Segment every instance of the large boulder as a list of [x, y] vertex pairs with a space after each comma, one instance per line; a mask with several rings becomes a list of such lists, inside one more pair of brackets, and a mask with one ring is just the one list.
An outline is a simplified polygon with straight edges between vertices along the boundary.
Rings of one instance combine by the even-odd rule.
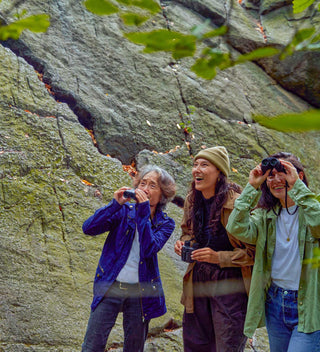
[[[9, 41], [4, 44], [35, 67], [58, 101], [66, 102], [84, 126], [93, 131], [98, 148], [102, 154], [116, 157], [126, 164], [131, 163], [142, 149], [146, 149], [166, 152], [187, 141], [192, 145], [196, 142], [176, 126], [183, 122], [191, 121], [191, 125], [196, 132], [197, 128], [192, 119], [204, 113], [213, 121], [217, 115], [221, 120], [237, 120], [249, 123], [252, 114], [274, 115], [294, 111], [298, 112], [308, 109], [309, 105], [287, 93], [288, 89], [295, 92], [293, 84], [284, 92], [274, 79], [281, 76], [280, 83], [284, 86], [284, 74], [273, 72], [277, 60], [265, 65], [273, 73], [271, 78], [256, 64], [241, 65], [219, 73], [214, 83], [197, 79], [189, 70], [190, 60], [175, 63], [169, 55], [158, 54], [150, 56], [141, 53], [139, 47], [124, 39], [122, 33], [126, 29], [116, 15], [103, 17], [94, 15], [87, 11], [81, 3], [60, 0], [42, 3], [30, 0], [27, 5], [19, 1], [14, 8], [9, 1], [2, 1], [3, 16], [9, 18], [16, 12], [26, 7], [30, 13], [46, 12], [50, 14], [52, 23], [46, 34], [37, 34], [25, 32], [19, 41]], [[213, 28], [226, 22], [231, 29], [225, 39], [216, 39], [213, 44], [223, 50], [230, 50], [235, 55], [265, 45], [263, 35], [258, 29], [255, 17], [236, 1], [231, 1], [229, 7], [218, 1], [186, 1], [162, 2], [163, 11], [144, 26], [142, 30], [151, 30], [157, 28], [165, 28], [187, 32], [195, 25], [201, 24], [206, 17], [212, 20]], [[307, 69], [310, 80], [317, 66], [315, 61], [312, 72], [309, 64]], [[189, 111], [192, 104], [196, 109], [194, 115]], [[279, 34], [280, 44], [283, 44], [282, 35]], [[301, 77], [303, 84], [306, 71]], [[296, 69], [294, 73], [298, 76], [300, 71]], [[199, 145], [195, 144], [193, 149], [198, 149]]]
[[[51, 15], [51, 26], [46, 34], [36, 34], [26, 31], [18, 41], [9, 41], [0, 44], [0, 202], [1, 249], [0, 272], [0, 351], [10, 352], [79, 351], [88, 319], [94, 273], [106, 234], [93, 238], [84, 237], [81, 228], [83, 221], [97, 209], [109, 201], [118, 187], [131, 184], [131, 179], [121, 166], [135, 161], [139, 167], [147, 163], [160, 164], [177, 179], [179, 196], [184, 198], [190, 185], [192, 157], [203, 146], [225, 145], [229, 151], [232, 167], [231, 179], [244, 187], [250, 169], [268, 154], [281, 150], [295, 152], [308, 167], [312, 189], [319, 188], [319, 137], [317, 133], [287, 134], [268, 130], [256, 124], [252, 118], [253, 114], [275, 115], [279, 113], [304, 111], [316, 104], [297, 93], [293, 83], [279, 85], [277, 80], [281, 70], [276, 67], [276, 61], [265, 61], [261, 64], [249, 63], [219, 72], [214, 81], [203, 81], [190, 72], [191, 59], [174, 62], [170, 56], [161, 53], [151, 56], [140, 53], [141, 48], [125, 40], [122, 35], [124, 27], [117, 16], [101, 17], [90, 14], [79, 1], [54, 0], [43, 2], [32, 0], [27, 2], [2, 0], [0, 4], [0, 17], [11, 22], [15, 13], [25, 8], [31, 13], [45, 12]], [[263, 10], [259, 1], [251, 1], [251, 8], [232, 1], [227, 9], [219, 1], [162, 1], [163, 12], [147, 23], [144, 29], [165, 28], [187, 32], [194, 25], [201, 24], [206, 16], [212, 20], [212, 28], [221, 25], [227, 18], [231, 32], [226, 40], [216, 39], [213, 44], [236, 55], [265, 44], [263, 35], [255, 29], [255, 15]], [[176, 220], [176, 230], [159, 256], [160, 265], [169, 313], [151, 323], [148, 351], [164, 351], [171, 339], [177, 351], [182, 351], [181, 328], [182, 308], [180, 303], [181, 281], [185, 266], [173, 252], [173, 245], [180, 235], [179, 225], [183, 210], [171, 203], [166, 211]], [[311, 56], [306, 69], [296, 70], [297, 83], [303, 91], [304, 72], [318, 72], [314, 54], [304, 53]], [[123, 340], [120, 318], [110, 338], [109, 347], [120, 348]], [[265, 330], [257, 334], [257, 345], [267, 351]], [[317, 101], [317, 85], [311, 78], [308, 89]], [[179, 128], [181, 121], [192, 128], [191, 133]], [[269, 16], [278, 9], [263, 12], [262, 16]], [[274, 36], [278, 45], [284, 45], [283, 40]], [[267, 74], [275, 68], [277, 74]]]
[[[0, 45], [0, 73], [2, 81], [0, 92], [2, 99], [0, 106], [1, 129], [0, 136], [0, 176], [1, 274], [0, 350], [8, 352], [27, 351], [79, 351], [90, 309], [94, 273], [106, 234], [94, 238], [83, 236], [81, 229], [83, 221], [97, 209], [110, 200], [115, 189], [123, 185], [131, 185], [131, 179], [118, 160], [101, 155], [93, 144], [92, 139], [66, 104], [59, 104], [51, 96], [31, 66]], [[174, 253], [169, 244], [166, 250], [170, 255], [163, 253], [162, 266], [168, 274], [165, 286], [168, 296], [168, 314], [154, 325], [163, 327], [171, 321], [180, 319], [182, 306], [176, 304], [179, 300], [182, 271], [170, 264]], [[171, 212], [178, 223], [182, 210], [174, 205]], [[122, 330], [119, 323], [115, 333], [119, 334]]]
[[[257, 19], [259, 32], [264, 36], [265, 44], [275, 46], [281, 50], [290, 42], [297, 31], [304, 28], [309, 28], [312, 26], [316, 29], [316, 33], [319, 33], [320, 27], [320, 13], [315, 6], [311, 6], [301, 13], [294, 14], [291, 0], [262, 0], [256, 2], [254, 10], [251, 9]], [[281, 61], [278, 56], [271, 58], [259, 60], [259, 64], [263, 67], [266, 72], [287, 90], [301, 97], [315, 107], [320, 108], [320, 83], [318, 78], [320, 73], [320, 55], [319, 51], [299, 51]], [[250, 0], [243, 2], [243, 5], [248, 11], [251, 7]], [[241, 51], [241, 47], [234, 42], [235, 46]]]

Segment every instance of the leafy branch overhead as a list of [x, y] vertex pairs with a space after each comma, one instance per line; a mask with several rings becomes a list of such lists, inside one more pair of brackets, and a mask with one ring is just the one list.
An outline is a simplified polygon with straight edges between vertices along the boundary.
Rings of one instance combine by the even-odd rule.
[[260, 116], [253, 116], [254, 120], [265, 127], [283, 132], [304, 132], [312, 130], [320, 130], [320, 109], [314, 109], [301, 113], [297, 113], [285, 114], [272, 117]]
[[[50, 24], [50, 19], [49, 15], [45, 14], [39, 14], [37, 15], [33, 15], [23, 18], [21, 18], [6, 25], [0, 25], [0, 40], [4, 41], [10, 38], [17, 40], [21, 34], [25, 30], [29, 30], [33, 32], [46, 32]], [[23, 15], [26, 13], [24, 11]], [[19, 17], [21, 16], [16, 16]]]
[[293, 0], [293, 12], [296, 13], [300, 13], [302, 12], [312, 5], [316, 0]]
[[[207, 30], [210, 26], [210, 20], [206, 20], [203, 24], [192, 28], [190, 34], [185, 34], [178, 32], [165, 29], [161, 29], [145, 32], [131, 32], [123, 34], [127, 39], [138, 45], [144, 46], [143, 53], [153, 53], [161, 51], [171, 53], [173, 59], [178, 60], [187, 57], [195, 57], [199, 46], [204, 44], [205, 47], [198, 56], [191, 68], [192, 71], [202, 78], [210, 80], [214, 78], [219, 70], [224, 70], [231, 67], [249, 61], [253, 61], [270, 56], [279, 55], [281, 60], [295, 51], [302, 50], [319, 50], [320, 46], [320, 34], [315, 33], [315, 27], [304, 29], [297, 32], [292, 40], [281, 52], [277, 49], [269, 46], [255, 50], [249, 53], [233, 58], [230, 52], [223, 52], [205, 44], [207, 40], [215, 37], [227, 35], [228, 30], [228, 26], [222, 26], [213, 30]], [[124, 24], [130, 26], [139, 26], [161, 10], [157, 2], [153, 0], [87, 0], [83, 2], [87, 9], [93, 13], [99, 15], [110, 15], [118, 13]], [[293, 0], [293, 11], [296, 13], [301, 12], [313, 4], [315, 0]], [[141, 16], [141, 10], [145, 12]]]
[[[226, 35], [229, 27], [223, 26], [210, 31], [210, 20], [206, 20], [203, 24], [192, 28], [189, 34], [182, 33], [165, 29], [160, 29], [147, 32], [131, 32], [123, 34], [126, 38], [136, 44], [144, 46], [143, 53], [167, 52], [172, 54], [173, 59], [178, 60], [188, 57], [195, 57], [200, 44], [205, 46], [198, 55], [190, 69], [199, 77], [210, 80], [214, 79], [219, 70], [224, 70], [239, 64], [277, 55], [282, 60], [297, 51], [320, 51], [320, 33], [317, 33], [315, 27], [304, 28], [297, 31], [290, 42], [281, 50], [270, 45], [233, 58], [230, 52], [223, 52], [205, 44], [208, 39]], [[88, 10], [98, 15], [109, 15], [118, 13], [125, 25], [134, 26], [139, 26], [161, 10], [158, 4], [153, 0], [88, 0], [83, 3]], [[320, 115], [320, 110], [314, 110], [296, 114], [283, 115], [274, 117], [258, 116], [254, 117], [257, 122], [269, 128], [284, 131], [303, 131], [315, 129], [320, 129], [319, 119]], [[315, 0], [293, 0], [293, 13], [299, 13], [304, 11], [314, 4]], [[136, 8], [144, 10], [146, 15], [135, 12]], [[320, 4], [318, 10], [320, 11]]]
[[[150, 0], [117, 0], [117, 4], [114, 2], [107, 0], [85, 0], [84, 3], [85, 7], [91, 12], [98, 15], [112, 15], [118, 12], [125, 25], [134, 25], [138, 26], [149, 19], [153, 15], [159, 12], [161, 9], [160, 5], [156, 1]], [[134, 10], [136, 8], [146, 11], [146, 15], [144, 16]], [[129, 7], [129, 11], [124, 11], [118, 6], [125, 7]]]

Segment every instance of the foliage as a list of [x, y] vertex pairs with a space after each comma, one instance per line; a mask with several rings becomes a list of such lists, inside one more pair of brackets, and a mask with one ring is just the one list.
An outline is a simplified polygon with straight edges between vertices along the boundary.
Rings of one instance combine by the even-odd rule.
[[249, 61], [253, 61], [260, 58], [272, 56], [280, 52], [278, 49], [271, 47], [266, 47], [262, 48], [259, 48], [247, 54], [239, 55], [236, 59], [232, 59], [229, 52], [225, 53], [213, 49], [207, 48], [203, 49], [202, 54], [200, 58], [196, 60], [195, 64], [190, 69], [198, 75], [198, 76], [209, 80], [215, 77], [218, 69], [223, 70], [233, 66], [239, 64]]
[[196, 47], [196, 37], [192, 35], [186, 35], [178, 32], [170, 31], [165, 29], [161, 29], [150, 32], [133, 32], [125, 34], [125, 37], [137, 44], [143, 45], [145, 46], [144, 53], [151, 53], [159, 51], [163, 51], [172, 52], [173, 59], [180, 59], [184, 57], [191, 56], [195, 53]]
[[34, 15], [24, 18], [19, 18], [26, 14], [26, 11], [23, 11], [22, 15], [15, 15], [19, 19], [7, 25], [0, 25], [0, 40], [6, 40], [10, 38], [17, 40], [20, 36], [23, 31], [27, 29], [33, 32], [45, 32], [50, 25], [50, 17], [46, 14], [42, 14]]
[[302, 12], [312, 5], [315, 1], [316, 0], [293, 0], [293, 11], [294, 13], [298, 13]]
[[136, 25], [134, 26], [139, 26], [143, 23], [148, 20], [148, 17], [134, 13], [123, 13], [125, 14], [121, 14], [120, 16], [123, 21], [125, 25], [131, 26]]
[[182, 122], [178, 124], [178, 128], [182, 128], [186, 134], [190, 134], [191, 133], [193, 129], [192, 128], [192, 121], [189, 119], [188, 118], [193, 116], [192, 115], [195, 113], [196, 109], [195, 106], [191, 105], [190, 104], [187, 108], [188, 112], [183, 114], [185, 118], [186, 118], [188, 119], [186, 123], [184, 122]]
[[[208, 39], [228, 34], [228, 27], [224, 25], [211, 31], [211, 23], [208, 18], [204, 23], [191, 29], [191, 34], [185, 34], [164, 29], [160, 29], [147, 32], [132, 32], [123, 34], [125, 37], [136, 44], [144, 46], [143, 53], [152, 53], [162, 51], [171, 53], [173, 59], [178, 60], [187, 57], [195, 57], [198, 48], [200, 44], [205, 45], [199, 56], [191, 67], [192, 71], [202, 78], [210, 80], [214, 79], [218, 71], [249, 61], [254, 61], [266, 57], [277, 55], [282, 59], [298, 50], [319, 50], [320, 46], [320, 34], [316, 34], [314, 27], [302, 29], [297, 32], [290, 43], [280, 52], [278, 48], [266, 47], [257, 49], [233, 59], [230, 52], [223, 52], [213, 48], [206, 44]], [[138, 26], [145, 22], [153, 15], [162, 10], [154, 0], [87, 0], [83, 3], [89, 11], [99, 15], [108, 15], [116, 12], [120, 12], [120, 17], [125, 25], [131, 26], [133, 25]], [[300, 12], [312, 5], [315, 0], [294, 0], [293, 7], [295, 12]], [[123, 8], [134, 8], [137, 7], [147, 12], [147, 14], [143, 15], [132, 12], [124, 12]]]
[[300, 113], [295, 113], [279, 115], [274, 117], [258, 116], [253, 116], [254, 120], [265, 127], [273, 129], [284, 132], [303, 132], [313, 130], [320, 130], [320, 109], [315, 109]]
[[[84, 6], [91, 12], [97, 15], [110, 15], [119, 12], [122, 19], [126, 25], [133, 25], [138, 26], [147, 20], [150, 16], [155, 14], [161, 10], [160, 6], [156, 1], [152, 0], [117, 0], [118, 5], [114, 2], [107, 0], [84, 0]], [[121, 6], [124, 7], [134, 8], [138, 8], [146, 11], [150, 15], [146, 16], [142, 16], [138, 14], [131, 11], [126, 13], [121, 10]], [[143, 18], [143, 21], [140, 20]]]
[[296, 32], [291, 41], [282, 51], [280, 55], [281, 60], [285, 59], [288, 55], [292, 55], [295, 51], [310, 50], [318, 50], [320, 47], [320, 34], [316, 32], [315, 27], [310, 27], [312, 28], [304, 28]]
[[102, 0], [96, 1], [98, 0], [86, 0], [84, 4], [89, 11], [98, 15], [110, 15], [118, 12], [120, 10], [115, 6], [113, 4], [113, 3], [107, 0]]

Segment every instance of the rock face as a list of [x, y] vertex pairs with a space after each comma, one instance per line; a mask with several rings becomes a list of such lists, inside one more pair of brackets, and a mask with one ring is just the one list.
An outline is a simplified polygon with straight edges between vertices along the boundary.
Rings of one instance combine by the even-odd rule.
[[[141, 48], [122, 38], [123, 26], [117, 16], [101, 17], [88, 13], [79, 1], [52, 0], [44, 2], [33, 0], [27, 2], [2, 0], [0, 4], [0, 16], [9, 22], [15, 13], [25, 8], [30, 14], [44, 12], [51, 15], [51, 26], [46, 34], [24, 33], [19, 41], [8, 41], [0, 44], [0, 202], [1, 253], [0, 262], [0, 352], [80, 351], [89, 313], [94, 273], [106, 234], [91, 239], [83, 235], [81, 228], [83, 221], [96, 210], [111, 199], [115, 190], [121, 186], [131, 184], [131, 179], [121, 166], [136, 161], [138, 165], [156, 163], [166, 168], [176, 179], [179, 186], [178, 195], [184, 198], [189, 185], [192, 160], [190, 154], [195, 153], [203, 146], [225, 145], [229, 151], [233, 170], [231, 179], [244, 186], [250, 169], [266, 155], [281, 150], [293, 151], [309, 167], [310, 183], [315, 190], [319, 188], [319, 138], [317, 133], [287, 134], [266, 130], [252, 121], [252, 114], [272, 115], [294, 111], [299, 112], [320, 104], [318, 83], [319, 62], [317, 53], [302, 53], [284, 62], [269, 60], [237, 66], [219, 73], [214, 81], [203, 81], [190, 72], [190, 60], [175, 62], [167, 55], [159, 54], [148, 56], [140, 52]], [[211, 18], [213, 27], [228, 22], [231, 31], [225, 41], [218, 39], [215, 46], [232, 50], [235, 54], [265, 45], [264, 34], [256, 30], [257, 20], [261, 21], [269, 41], [283, 46], [291, 34], [287, 29], [291, 26], [290, 7], [282, 2], [260, 1], [235, 2], [207, 1], [162, 1], [163, 12], [146, 24], [145, 29], [166, 28], [187, 32], [192, 26], [202, 23], [204, 18]], [[167, 299], [168, 314], [152, 322], [147, 351], [182, 351], [181, 330], [165, 333], [164, 327], [181, 327], [182, 309], [180, 304], [181, 278], [186, 266], [173, 254], [173, 246], [180, 234], [181, 209], [171, 203], [167, 210], [177, 223], [176, 231], [160, 254], [161, 271]], [[119, 319], [108, 346], [116, 347], [122, 344], [121, 323]], [[303, 22], [317, 23], [320, 15], [312, 11], [295, 20], [296, 26]], [[263, 333], [257, 335], [257, 346], [266, 352], [268, 348]], [[191, 126], [192, 134], [176, 127], [182, 122]]]

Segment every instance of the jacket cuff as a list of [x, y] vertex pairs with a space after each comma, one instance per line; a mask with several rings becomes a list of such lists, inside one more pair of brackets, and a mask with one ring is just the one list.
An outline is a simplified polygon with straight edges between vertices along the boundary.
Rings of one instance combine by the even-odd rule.
[[150, 205], [149, 201], [145, 201], [147, 202], [139, 203], [137, 205], [136, 210], [139, 217], [144, 218], [144, 217], [149, 218], [151, 214], [150, 209]]
[[303, 199], [311, 195], [314, 195], [310, 190], [304, 183], [301, 179], [297, 179], [292, 189], [288, 191], [288, 194], [293, 201], [298, 205], [303, 205], [304, 201]]
[[219, 260], [219, 264], [221, 268], [226, 267], [230, 267], [235, 266], [232, 263], [232, 259], [233, 251], [220, 251], [218, 252]]

